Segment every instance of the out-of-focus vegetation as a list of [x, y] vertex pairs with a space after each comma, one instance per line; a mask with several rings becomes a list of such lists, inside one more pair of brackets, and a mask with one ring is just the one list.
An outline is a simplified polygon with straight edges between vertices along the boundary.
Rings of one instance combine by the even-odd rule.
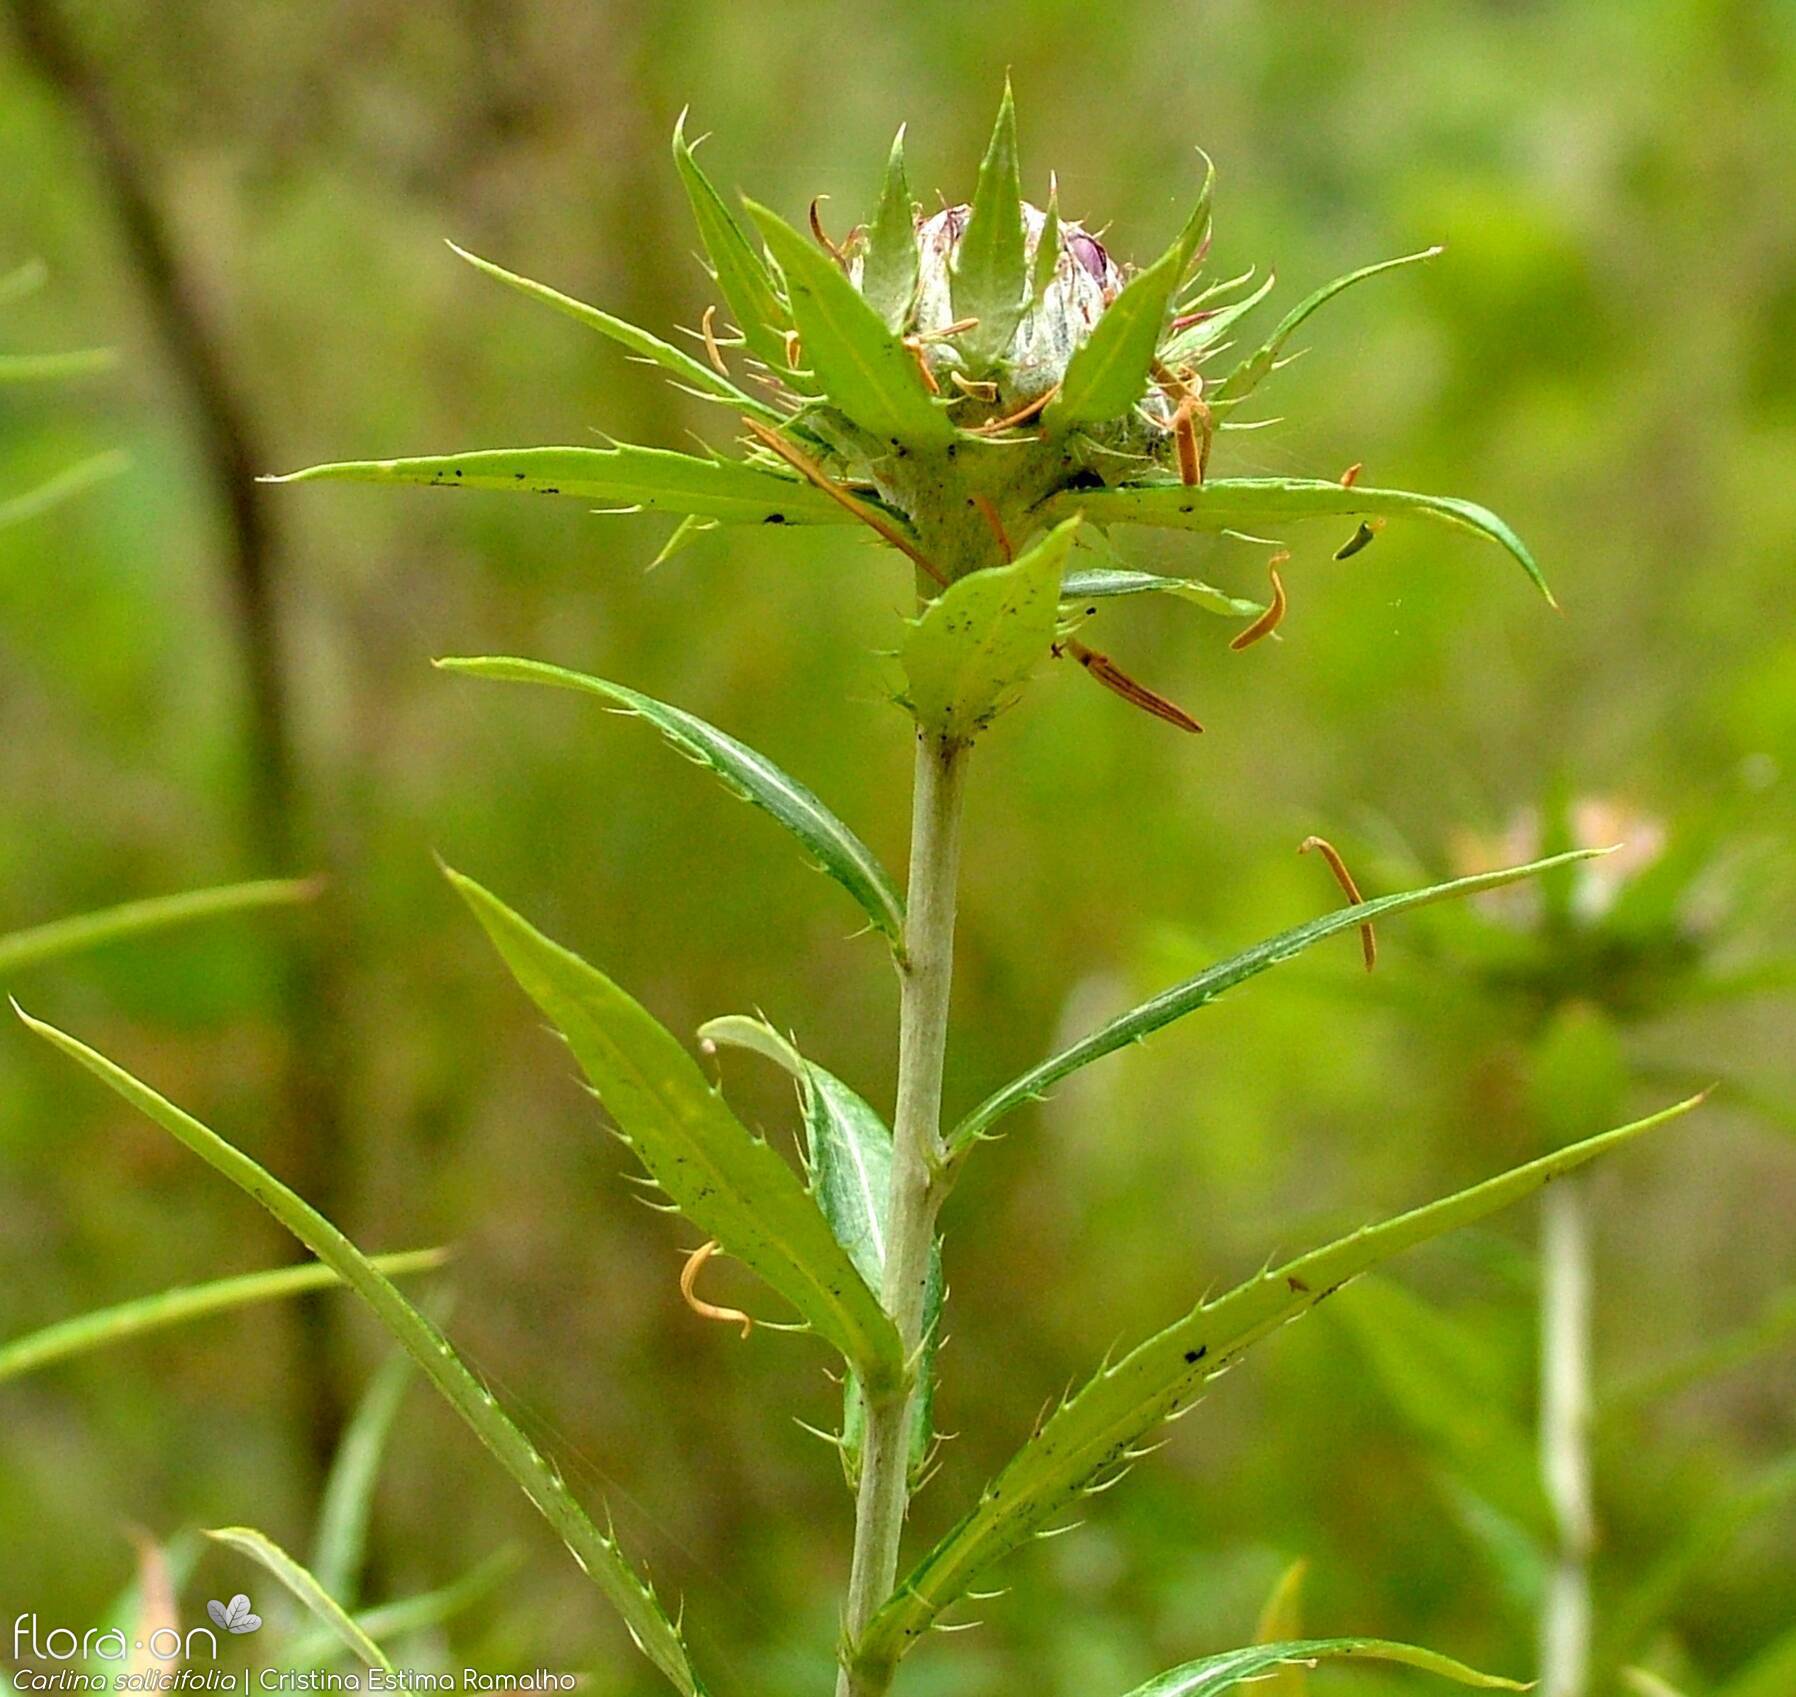
[[[1690, 828], [1712, 817], [1785, 876], [1746, 953], [1788, 949], [1796, 652], [1786, 586], [1796, 547], [1796, 17], [1775, 4], [1126, 6], [679, 8], [472, 0], [430, 8], [118, 3], [49, 9], [79, 48], [165, 230], [264, 466], [614, 433], [672, 445], [713, 416], [585, 333], [499, 291], [447, 253], [444, 236], [659, 329], [709, 301], [665, 139], [688, 100], [711, 173], [796, 217], [821, 192], [838, 227], [870, 203], [892, 128], [909, 117], [912, 184], [965, 189], [1007, 64], [1020, 92], [1026, 189], [1111, 223], [1114, 251], [1151, 258], [1182, 218], [1194, 143], [1219, 164], [1218, 275], [1272, 259], [1288, 291], [1438, 239], [1448, 254], [1343, 299], [1271, 398], [1291, 424], [1222, 441], [1217, 470], [1314, 473], [1364, 461], [1373, 480], [1485, 500], [1527, 536], [1566, 608], [1560, 620], [1477, 543], [1398, 527], [1343, 564], [1300, 553], [1281, 642], [1230, 655], [1194, 612], [1118, 604], [1105, 641], [1207, 723], [1189, 740], [1053, 673], [983, 751], [968, 838], [951, 1108], [1163, 983], [1334, 899], [1296, 842], [1319, 830], [1365, 861], [1397, 839], [1436, 866], [1564, 776]], [[44, 77], [17, 0], [0, 46], [0, 272], [41, 254], [50, 279], [0, 320], [10, 354], [113, 344], [118, 364], [67, 385], [0, 388], [0, 501], [113, 446], [134, 462], [113, 481], [0, 534], [0, 932], [164, 890], [274, 873], [328, 873], [320, 911], [147, 938], [9, 983], [292, 1176], [327, 1175], [338, 1220], [370, 1249], [455, 1240], [458, 1334], [583, 1495], [606, 1500], [664, 1591], [689, 1594], [696, 1651], [723, 1692], [823, 1686], [849, 1532], [836, 1459], [785, 1417], [827, 1423], [835, 1394], [805, 1344], [702, 1326], [678, 1303], [679, 1233], [620, 1199], [620, 1153], [434, 871], [435, 848], [599, 959], [676, 1030], [755, 1003], [876, 1102], [890, 1096], [893, 977], [787, 845], [634, 728], [569, 697], [491, 689], [429, 670], [442, 652], [535, 653], [676, 700], [805, 774], [892, 864], [902, 860], [910, 736], [885, 695], [903, 576], [847, 533], [706, 540], [648, 573], [666, 526], [490, 497], [305, 488], [265, 503], [296, 797], [283, 840], [268, 827], [267, 737], [245, 680], [267, 617], [247, 628], [207, 435], [79, 94]], [[953, 1321], [937, 1415], [964, 1436], [915, 1510], [918, 1541], [944, 1528], [1074, 1373], [1254, 1265], [1533, 1153], [1521, 1035], [1465, 1013], [1393, 921], [1370, 986], [1310, 963], [1069, 1084], [978, 1161], [954, 1202]], [[948, 1655], [918, 1653], [911, 1690], [1104, 1692], [1246, 1635], [1278, 1574], [1308, 1556], [1306, 1627], [1414, 1639], [1511, 1672], [1532, 1667], [1532, 1626], [1441, 1482], [1440, 1454], [1367, 1370], [1354, 1306], [1423, 1297], [1479, 1339], [1447, 1380], [1530, 1419], [1532, 1222], [1520, 1215], [1416, 1257], [1263, 1350], [1075, 1533], [1017, 1559], [1018, 1588]], [[344, 1297], [322, 1294], [157, 1334], [6, 1387], [0, 1407], [0, 1614], [96, 1620], [135, 1559], [121, 1528], [252, 1523], [301, 1551], [318, 1506], [319, 1351], [348, 1406], [383, 1354]], [[1597, 1176], [1598, 1380], [1624, 1388], [1770, 1313], [1796, 1274], [1796, 1147], [1741, 1100], [1793, 1101], [1786, 1000], [1685, 1009], [1647, 1032], [1655, 1060], [1746, 1087]], [[1628, 1412], [1598, 1456], [1598, 1607], [1620, 1632], [1647, 1587], [1669, 1590], [1640, 1654], [1703, 1694], [1790, 1629], [1794, 1357], [1773, 1349]], [[270, 1266], [289, 1251], [257, 1213], [32, 1044], [0, 1046], [0, 1339], [194, 1277]], [[515, 1541], [526, 1563], [448, 1627], [457, 1664], [591, 1667], [596, 1691], [655, 1689], [577, 1575], [445, 1413], [421, 1395], [403, 1405], [371, 1534], [377, 1596], [440, 1588]], [[1125, 538], [1134, 558], [1256, 594], [1257, 555], [1224, 542]], [[793, 1110], [778, 1081], [728, 1061], [733, 1099], [782, 1136]], [[239, 1559], [211, 1550], [197, 1573], [221, 1597], [248, 1583]]]

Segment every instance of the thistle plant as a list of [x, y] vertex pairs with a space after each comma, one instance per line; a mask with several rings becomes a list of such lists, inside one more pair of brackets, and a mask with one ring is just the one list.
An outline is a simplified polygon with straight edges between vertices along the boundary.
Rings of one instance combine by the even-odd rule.
[[[1590, 857], [1584, 850], [1364, 900], [1348, 879], [1349, 903], [1243, 950], [1127, 1011], [951, 1116], [943, 1104], [963, 802], [979, 744], [1043, 663], [1062, 656], [1128, 702], [1187, 732], [1198, 722], [1077, 634], [1107, 596], [1166, 592], [1243, 621], [1236, 647], [1271, 634], [1286, 603], [1276, 555], [1266, 604], [1117, 563], [1074, 564], [1111, 526], [1256, 533], [1315, 517], [1359, 522], [1340, 554], [1362, 547], [1388, 517], [1427, 519], [1500, 545], [1545, 592], [1535, 562], [1502, 520], [1472, 502], [1331, 480], [1212, 477], [1210, 458], [1314, 308], [1379, 266], [1341, 278], [1299, 304], [1244, 358], [1225, 361], [1229, 336], [1267, 289], [1203, 279], [1213, 186], [1206, 166], [1184, 225], [1158, 260], [1132, 271], [1058, 205], [1023, 202], [1008, 91], [969, 203], [920, 216], [895, 143], [870, 221], [833, 241], [813, 203], [808, 234], [761, 204], [730, 210], [677, 127], [673, 151], [721, 297], [693, 333], [691, 351], [472, 255], [478, 268], [610, 338], [723, 410], [741, 452], [692, 454], [642, 446], [534, 447], [319, 466], [282, 481], [344, 480], [543, 493], [677, 517], [673, 547], [720, 526], [859, 525], [906, 562], [919, 607], [899, 636], [900, 702], [914, 722], [915, 766], [908, 878], [901, 884], [820, 797], [718, 727], [629, 685], [518, 657], [443, 660], [454, 673], [568, 689], [636, 716], [784, 827], [857, 904], [897, 971], [901, 995], [892, 1117], [806, 1052], [802, 1038], [739, 1014], [707, 1023], [703, 1047], [750, 1049], [790, 1073], [797, 1092], [801, 1168], [743, 1125], [700, 1060], [623, 988], [459, 871], [447, 875], [523, 989], [559, 1031], [651, 1188], [704, 1237], [681, 1286], [696, 1313], [742, 1326], [757, 1347], [799, 1348], [701, 1295], [707, 1258], [722, 1251], [751, 1269], [845, 1368], [839, 1447], [854, 1501], [837, 1656], [839, 1697], [881, 1697], [910, 1653], [997, 1578], [1007, 1555], [1070, 1520], [1142, 1459], [1161, 1425], [1186, 1413], [1254, 1345], [1384, 1259], [1526, 1196], [1691, 1104], [1572, 1143], [1490, 1180], [1327, 1244], [1194, 1306], [1111, 1360], [1051, 1410], [937, 1544], [904, 1560], [908, 1504], [929, 1477], [944, 1286], [943, 1208], [981, 1143], [1066, 1076], [1147, 1036], [1313, 945], [1423, 904], [1495, 889]], [[428, 1319], [330, 1222], [231, 1144], [73, 1037], [35, 1027], [272, 1211], [357, 1291], [553, 1526], [648, 1657], [685, 1697], [704, 1690], [675, 1615]], [[1221, 1692], [1266, 1671], [1330, 1656], [1386, 1658], [1486, 1688], [1515, 1688], [1428, 1650], [1368, 1639], [1302, 1639], [1213, 1654], [1158, 1676], [1137, 1697]]]
[[[1754, 937], [1765, 884], [1760, 856], [1725, 805], [1676, 828], [1609, 798], [1558, 791], [1522, 813], [1496, 839], [1462, 834], [1453, 857], [1461, 872], [1577, 845], [1624, 843], [1612, 856], [1553, 868], [1532, 881], [1438, 913], [1411, 938], [1423, 969], [1468, 1006], [1479, 1045], [1510, 1069], [1528, 1138], [1549, 1148], [1577, 1118], [1620, 1113], [1634, 1088], [1688, 1072], [1664, 1065], [1663, 1023], [1680, 1013], [1788, 989], [1794, 980], [1789, 959], [1766, 953]], [[1462, 1517], [1533, 1603], [1543, 1697], [1580, 1697], [1609, 1688], [1627, 1658], [1642, 1653], [1678, 1598], [1663, 1576], [1678, 1568], [1677, 1554], [1599, 1597], [1591, 1571], [1600, 1540], [1596, 1440], [1670, 1393], [1722, 1370], [1735, 1370], [1788, 1340], [1796, 1315], [1788, 1294], [1742, 1334], [1709, 1342], [1689, 1360], [1656, 1369], [1634, 1385], [1602, 1386], [1593, 1370], [1592, 1311], [1598, 1287], [1589, 1181], [1581, 1176], [1553, 1188], [1542, 1208], [1539, 1250], [1537, 1429], [1531, 1465], [1525, 1433], [1493, 1412], [1506, 1398], [1492, 1385], [1474, 1422], [1447, 1413], [1456, 1395], [1436, 1396], [1422, 1420], [1457, 1503], [1478, 1505]], [[1428, 1365], [1474, 1346], [1453, 1317], [1386, 1288], [1346, 1309], [1395, 1405], [1422, 1414], [1418, 1387], [1437, 1378]], [[1796, 1470], [1785, 1460], [1719, 1512], [1745, 1519], [1796, 1489]], [[1440, 1434], [1478, 1429], [1477, 1458]], [[1480, 1394], [1465, 1385], [1457, 1398], [1466, 1413]]]

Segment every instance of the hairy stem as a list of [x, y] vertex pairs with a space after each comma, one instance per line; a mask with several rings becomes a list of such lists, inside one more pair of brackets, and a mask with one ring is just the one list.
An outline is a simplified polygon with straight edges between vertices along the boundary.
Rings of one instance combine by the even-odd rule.
[[[941, 1089], [947, 1034], [966, 746], [923, 735], [917, 744], [896, 1113], [883, 1297], [913, 1365], [920, 1352], [930, 1256], [942, 1191]], [[910, 1414], [914, 1373], [896, 1393], [868, 1404], [838, 1697], [880, 1697], [895, 1671], [890, 1664], [868, 1665], [856, 1658], [854, 1646], [872, 1616], [893, 1590], [909, 1492]]]
[[1540, 1625], [1540, 1676], [1542, 1697], [1586, 1697], [1589, 1672], [1591, 1617], [1589, 1563], [1594, 1541], [1590, 1448], [1590, 1249], [1586, 1180], [1573, 1176], [1549, 1187], [1543, 1199], [1541, 1253], [1541, 1354], [1540, 1471], [1555, 1523], [1557, 1546], [1543, 1601]]

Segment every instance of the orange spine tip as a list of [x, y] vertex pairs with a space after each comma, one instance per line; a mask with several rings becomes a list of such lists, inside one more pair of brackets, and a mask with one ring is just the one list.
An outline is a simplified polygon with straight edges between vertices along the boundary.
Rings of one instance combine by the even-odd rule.
[[[1363, 905], [1364, 898], [1340, 854], [1329, 841], [1319, 836], [1311, 835], [1300, 844], [1298, 852], [1302, 854], [1314, 850], [1322, 855], [1341, 889], [1352, 906]], [[1363, 960], [1368, 973], [1375, 968], [1377, 957], [1377, 945], [1374, 927], [1370, 922], [1360, 926]]]
[[741, 1324], [743, 1338], [748, 1338], [754, 1323], [749, 1315], [738, 1309], [712, 1304], [697, 1296], [693, 1288], [697, 1277], [709, 1260], [720, 1248], [718, 1240], [705, 1241], [687, 1260], [680, 1275], [679, 1286], [682, 1299], [693, 1312], [708, 1320]]
[[1097, 682], [1131, 704], [1189, 733], [1202, 733], [1203, 726], [1176, 704], [1148, 688], [1124, 672], [1106, 655], [1070, 638], [1063, 647]]
[[989, 435], [1023, 424], [1047, 407], [1060, 389], [1057, 382], [1052, 388], [1004, 418], [975, 427], [975, 434]]
[[744, 417], [742, 423], [762, 444], [897, 550], [904, 554], [939, 585], [946, 587], [948, 579], [895, 524], [827, 475], [818, 465], [780, 433], [755, 419]]
[[914, 335], [903, 337], [901, 344], [911, 355], [917, 366], [921, 379], [932, 396], [941, 394], [940, 385], [930, 366], [923, 341], [920, 337]]
[[1015, 558], [1012, 544], [997, 508], [990, 498], [983, 494], [976, 494], [971, 498], [993, 535], [1002, 558], [1007, 564]]
[[1352, 489], [1357, 483], [1363, 470], [1363, 462], [1355, 462], [1346, 469], [1339, 480], [1340, 486], [1345, 489]]
[[714, 322], [717, 310], [714, 304], [706, 307], [701, 322], [701, 328], [704, 344], [709, 362], [716, 371], [727, 379], [730, 374], [714, 335]]
[[1267, 565], [1272, 593], [1271, 601], [1265, 611], [1231, 641], [1230, 646], [1233, 651], [1244, 650], [1274, 633], [1283, 621], [1289, 602], [1277, 567], [1289, 559], [1288, 551], [1280, 551], [1271, 557]]
[[809, 209], [809, 220], [811, 232], [817, 241], [846, 273], [849, 268], [844, 250], [830, 238], [823, 228], [819, 210], [820, 202], [829, 197], [817, 196], [812, 199]]

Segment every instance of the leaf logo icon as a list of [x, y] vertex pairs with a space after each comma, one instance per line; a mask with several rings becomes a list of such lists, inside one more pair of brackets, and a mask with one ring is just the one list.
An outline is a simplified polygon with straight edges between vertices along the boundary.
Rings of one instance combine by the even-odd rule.
[[262, 1624], [261, 1617], [253, 1612], [248, 1595], [239, 1593], [231, 1598], [229, 1604], [222, 1604], [215, 1600], [208, 1601], [207, 1612], [214, 1624], [234, 1635], [254, 1633]]

